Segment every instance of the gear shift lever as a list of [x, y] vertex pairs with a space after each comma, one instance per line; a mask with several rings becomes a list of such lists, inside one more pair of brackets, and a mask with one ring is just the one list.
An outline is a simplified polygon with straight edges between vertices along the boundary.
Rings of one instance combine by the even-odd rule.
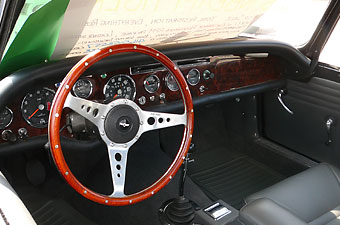
[[180, 189], [179, 194], [180, 196], [184, 196], [184, 187], [185, 181], [187, 174], [188, 168], [188, 164], [194, 162], [194, 159], [190, 159], [189, 156], [193, 153], [195, 149], [193, 148], [195, 147], [194, 143], [191, 143], [188, 153], [185, 158], [183, 164], [182, 177], [181, 175]]
[[194, 218], [195, 214], [195, 210], [193, 206], [191, 201], [184, 196], [184, 186], [188, 168], [188, 163], [195, 161], [189, 158], [189, 155], [194, 152], [194, 145], [195, 144], [191, 143], [188, 153], [184, 160], [182, 174], [180, 182], [179, 193], [180, 196], [174, 199], [165, 202], [161, 207], [159, 211], [159, 215], [161, 223], [165, 225], [192, 225]]

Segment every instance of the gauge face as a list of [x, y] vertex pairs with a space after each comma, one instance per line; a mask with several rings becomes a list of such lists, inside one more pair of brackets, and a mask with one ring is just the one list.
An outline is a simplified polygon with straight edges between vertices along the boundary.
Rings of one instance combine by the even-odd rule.
[[198, 84], [200, 80], [200, 72], [196, 69], [191, 69], [188, 73], [186, 77], [187, 78], [187, 82], [191, 85], [194, 86]]
[[172, 91], [176, 91], [180, 89], [179, 88], [176, 81], [174, 76], [170, 73], [168, 73], [165, 79], [166, 84], [168, 88]]
[[39, 89], [29, 93], [25, 96], [22, 102], [21, 109], [22, 114], [23, 118], [27, 121], [27, 123], [34, 127], [38, 128], [42, 128], [47, 127], [48, 123], [49, 115], [49, 113], [54, 96], [54, 91], [51, 90], [46, 88], [42, 88], [44, 89]]
[[3, 129], [9, 126], [11, 123], [13, 119], [13, 113], [8, 107], [4, 107], [6, 108], [4, 109], [0, 112], [0, 129]]
[[148, 93], [155, 93], [158, 89], [160, 85], [160, 81], [158, 77], [157, 76], [153, 74], [153, 75], [148, 76], [144, 81], [144, 85], [145, 89]]
[[110, 102], [116, 99], [120, 98], [124, 98], [132, 100], [134, 100], [136, 94], [136, 90], [135, 83], [132, 78], [127, 75], [121, 74], [120, 75], [116, 75], [111, 78], [104, 87], [104, 91], [105, 99], [106, 102]]
[[73, 89], [73, 91], [76, 96], [82, 98], [87, 98], [91, 95], [93, 90], [93, 86], [91, 81], [87, 79], [80, 79], [74, 84]]

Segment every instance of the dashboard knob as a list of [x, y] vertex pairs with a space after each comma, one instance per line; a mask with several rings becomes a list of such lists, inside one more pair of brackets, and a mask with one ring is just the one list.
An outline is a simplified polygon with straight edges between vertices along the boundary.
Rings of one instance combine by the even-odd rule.
[[209, 70], [205, 70], [203, 73], [203, 78], [206, 80], [213, 79], [215, 76], [216, 75]]
[[12, 131], [13, 130], [4, 130], [1, 135], [1, 136], [4, 141], [15, 142], [17, 141], [17, 137], [16, 136]]
[[27, 135], [28, 133], [26, 128], [21, 128], [17, 130], [19, 131], [18, 132], [19, 138], [23, 138], [27, 137]]
[[165, 103], [166, 101], [166, 97], [165, 93], [161, 93], [159, 97], [161, 102], [161, 103]]
[[140, 105], [144, 105], [146, 102], [146, 97], [145, 96], [141, 96], [138, 100], [138, 101]]
[[200, 91], [202, 93], [206, 90], [208, 89], [203, 85], [202, 86], [201, 85], [199, 89]]

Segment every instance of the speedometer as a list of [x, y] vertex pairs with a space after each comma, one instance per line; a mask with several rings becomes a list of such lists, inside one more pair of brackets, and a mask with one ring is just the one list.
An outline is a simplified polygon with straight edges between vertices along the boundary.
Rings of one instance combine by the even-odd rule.
[[54, 96], [54, 91], [47, 88], [42, 88], [44, 89], [39, 89], [29, 93], [25, 96], [22, 102], [21, 109], [22, 115], [26, 122], [32, 126], [38, 128], [42, 128], [47, 127], [49, 117], [49, 113]]
[[123, 74], [119, 74], [114, 76], [108, 81], [104, 87], [104, 91], [105, 99], [106, 102], [110, 102], [116, 99], [120, 98], [124, 98], [132, 100], [136, 99], [135, 98], [136, 92], [136, 88], [135, 83], [131, 77], [127, 75]]

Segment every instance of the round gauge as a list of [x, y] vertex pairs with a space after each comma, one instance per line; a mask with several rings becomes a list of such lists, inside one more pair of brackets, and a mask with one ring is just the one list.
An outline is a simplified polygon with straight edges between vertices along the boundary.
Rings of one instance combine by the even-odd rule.
[[7, 107], [5, 107], [0, 113], [0, 129], [3, 129], [9, 126], [11, 123], [13, 119], [13, 112]]
[[153, 74], [153, 75], [148, 76], [144, 81], [144, 85], [145, 89], [148, 93], [155, 93], [158, 89], [160, 85], [160, 81], [158, 77], [157, 76]]
[[73, 91], [76, 96], [82, 98], [88, 98], [92, 93], [93, 89], [93, 85], [91, 81], [87, 79], [79, 79], [74, 85], [73, 87]]
[[194, 86], [198, 84], [200, 80], [200, 74], [199, 70], [195, 69], [191, 69], [188, 73], [186, 77], [188, 83], [192, 86]]
[[176, 81], [175, 77], [169, 72], [166, 77], [165, 80], [167, 87], [172, 91], [178, 91], [179, 89], [179, 88]]
[[42, 128], [47, 127], [48, 123], [49, 115], [49, 113], [54, 96], [54, 91], [46, 88], [42, 88], [29, 93], [25, 96], [22, 102], [21, 109], [22, 115], [26, 122], [32, 126], [38, 128]]
[[127, 75], [121, 74], [120, 75], [116, 75], [111, 78], [106, 84], [104, 87], [104, 91], [105, 99], [106, 102], [110, 102], [114, 100], [114, 99], [123, 98], [134, 100], [136, 94], [136, 90], [135, 83], [132, 78]]

